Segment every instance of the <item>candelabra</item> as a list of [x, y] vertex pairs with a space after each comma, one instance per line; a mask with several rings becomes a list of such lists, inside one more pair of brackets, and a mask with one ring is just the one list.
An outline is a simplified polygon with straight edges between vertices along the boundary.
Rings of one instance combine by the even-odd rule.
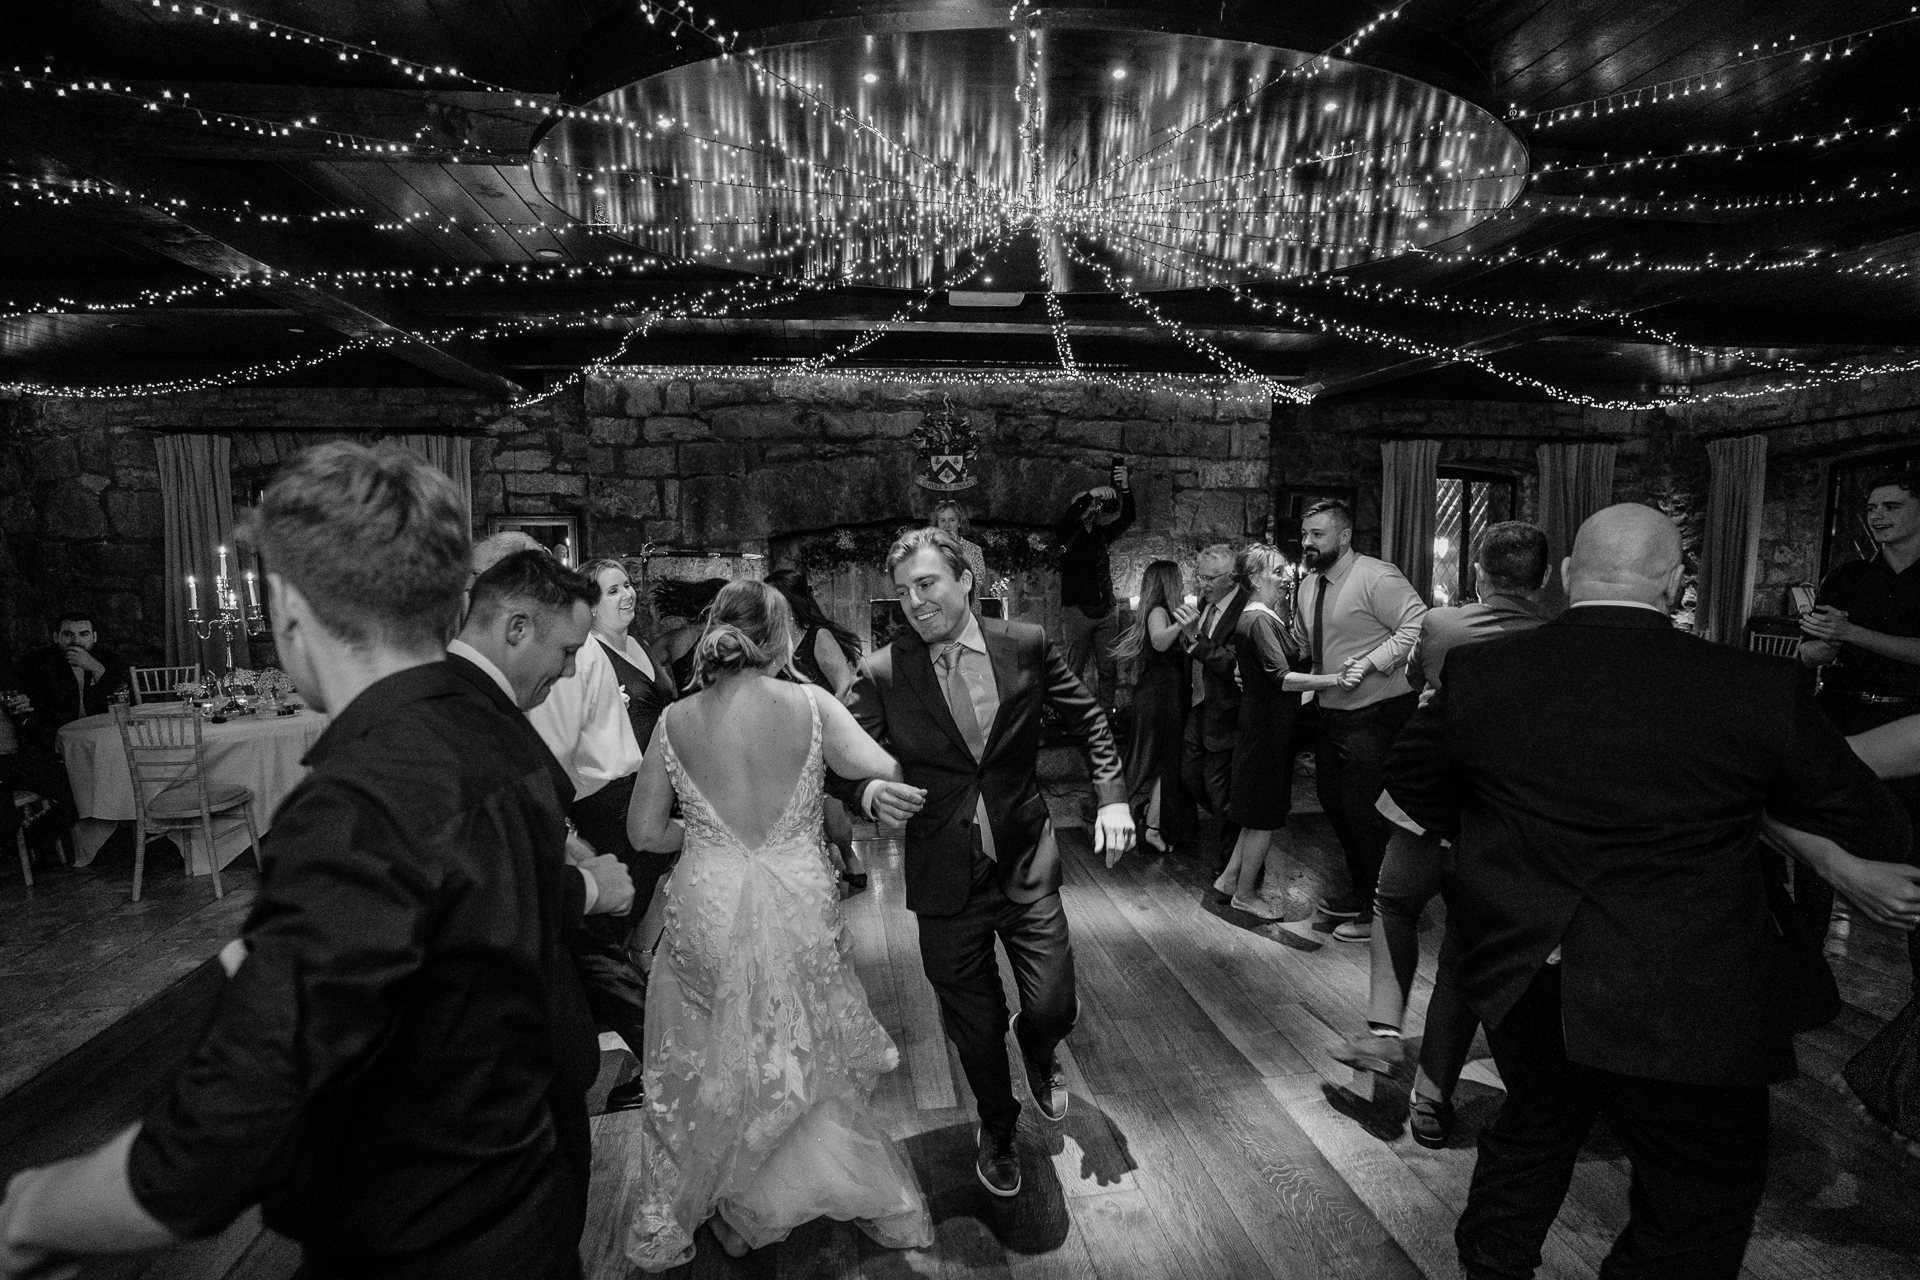
[[226, 546], [220, 545], [218, 549], [219, 570], [213, 584], [215, 609], [211, 616], [203, 615], [199, 607], [196, 576], [188, 573], [186, 580], [189, 596], [188, 620], [201, 642], [209, 641], [216, 631], [222, 633], [226, 671], [234, 671], [233, 642], [236, 635], [257, 635], [266, 632], [266, 622], [260, 607], [255, 574], [250, 571], [243, 574], [248, 601], [243, 605], [228, 574]]

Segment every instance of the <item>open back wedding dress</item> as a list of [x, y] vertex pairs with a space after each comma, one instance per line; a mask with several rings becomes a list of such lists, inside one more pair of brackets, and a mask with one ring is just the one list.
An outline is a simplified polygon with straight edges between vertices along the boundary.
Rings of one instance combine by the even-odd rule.
[[665, 926], [647, 997], [644, 1069], [647, 1099], [638, 1158], [639, 1206], [628, 1233], [627, 1256], [646, 1271], [664, 1271], [692, 1259], [694, 1230], [716, 1210], [753, 1248], [772, 1243], [815, 1216], [853, 1221], [884, 1247], [930, 1247], [933, 1233], [925, 1199], [906, 1161], [872, 1114], [868, 1101], [877, 1076], [898, 1066], [898, 1051], [869, 1009], [863, 986], [837, 944], [837, 889], [822, 848], [823, 744], [820, 709], [811, 697], [811, 745], [789, 800], [762, 845], [751, 849], [735, 835], [686, 772], [671, 742], [672, 708], [662, 719], [664, 762], [685, 814], [684, 850], [666, 888]]

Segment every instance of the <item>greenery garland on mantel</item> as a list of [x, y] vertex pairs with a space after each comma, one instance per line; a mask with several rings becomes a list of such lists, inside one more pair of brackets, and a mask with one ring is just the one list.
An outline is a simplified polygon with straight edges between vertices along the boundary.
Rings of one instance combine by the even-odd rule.
[[[785, 559], [799, 567], [813, 580], [857, 566], [880, 570], [888, 551], [902, 530], [916, 525], [889, 524], [843, 527], [797, 538]], [[1031, 571], [1058, 570], [1059, 550], [1050, 528], [1016, 525], [983, 527], [976, 525], [967, 537], [981, 547], [988, 569], [996, 576], [1012, 576]]]

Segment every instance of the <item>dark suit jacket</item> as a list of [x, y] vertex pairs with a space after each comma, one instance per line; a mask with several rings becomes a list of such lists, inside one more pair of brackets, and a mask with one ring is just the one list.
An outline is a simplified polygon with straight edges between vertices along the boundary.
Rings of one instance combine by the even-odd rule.
[[211, 1027], [134, 1143], [129, 1172], [136, 1197], [157, 1218], [184, 1235], [208, 1234], [257, 1201], [270, 1225], [331, 1259], [333, 1271], [376, 1273], [383, 1262], [447, 1249], [491, 1227], [525, 1198], [543, 1191], [582, 1223], [591, 1153], [585, 1101], [599, 1058], [579, 983], [559, 938], [585, 893], [581, 877], [564, 864], [565, 809], [538, 739], [521, 735], [517, 708], [446, 663], [430, 663], [385, 677], [340, 711], [307, 756], [313, 770], [275, 811], [260, 892], [241, 933], [250, 953], [223, 990]]
[[1233, 748], [1238, 737], [1238, 723], [1242, 692], [1235, 677], [1238, 659], [1235, 639], [1240, 617], [1251, 596], [1245, 587], [1239, 587], [1229, 599], [1226, 607], [1208, 637], [1197, 638], [1188, 647], [1189, 656], [1202, 665], [1205, 684], [1205, 698], [1193, 712], [1199, 717], [1201, 742], [1207, 751], [1227, 751]]
[[1906, 822], [1898, 805], [1816, 707], [1791, 665], [1685, 635], [1654, 611], [1623, 607], [1582, 607], [1542, 627], [1461, 647], [1448, 656], [1444, 686], [1410, 721], [1389, 756], [1385, 788], [1411, 817], [1437, 836], [1457, 835], [1446, 900], [1464, 946], [1459, 977], [1468, 1003], [1489, 1025], [1498, 1026], [1556, 946], [1560, 946], [1567, 1055], [1574, 1062], [1639, 1078], [1708, 1085], [1752, 1085], [1791, 1073], [1791, 1046], [1781, 1015], [1783, 947], [1769, 909], [1757, 829], [1763, 809], [1789, 824], [1832, 838], [1860, 856], [1898, 860], [1906, 847]]
[[[906, 826], [905, 875], [908, 908], [919, 914], [945, 917], [964, 909], [973, 879], [973, 829], [979, 796], [984, 795], [1005, 893], [1014, 902], [1031, 902], [1059, 890], [1061, 879], [1045, 801], [1036, 779], [1041, 708], [1050, 703], [1089, 752], [1096, 801], [1102, 805], [1126, 801], [1121, 759], [1104, 713], [1039, 626], [981, 617], [980, 624], [1001, 702], [981, 760], [975, 761], [949, 709], [927, 645], [911, 629], [868, 658], [853, 689], [852, 713], [867, 732], [899, 759], [908, 783], [928, 790], [925, 806]], [[866, 780], [847, 780], [828, 773], [828, 790], [856, 808]]]
[[84, 699], [61, 645], [45, 646], [22, 657], [17, 668], [20, 690], [33, 702], [33, 711], [22, 726], [23, 738], [39, 749], [52, 750], [58, 729], [75, 720], [108, 713], [112, 694], [130, 681], [128, 666], [114, 651], [97, 645], [90, 654], [106, 668], [103, 675], [87, 684]]

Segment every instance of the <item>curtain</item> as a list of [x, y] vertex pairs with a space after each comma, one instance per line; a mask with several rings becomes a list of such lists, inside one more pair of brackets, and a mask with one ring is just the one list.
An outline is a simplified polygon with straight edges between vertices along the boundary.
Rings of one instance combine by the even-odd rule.
[[1613, 503], [1613, 476], [1616, 446], [1610, 443], [1548, 444], [1538, 446], [1540, 525], [1548, 540], [1550, 562], [1556, 571], [1546, 600], [1551, 608], [1565, 607], [1567, 599], [1560, 569], [1562, 559], [1570, 554], [1576, 532], [1587, 517]]
[[[219, 632], [203, 646], [188, 619], [187, 574], [196, 575], [200, 608], [205, 616], [213, 616], [216, 606], [212, 587], [218, 570], [217, 545], [228, 545], [228, 568], [243, 604], [246, 598], [240, 559], [230, 542], [234, 522], [231, 489], [231, 446], [227, 437], [207, 435], [160, 435], [156, 441], [164, 519], [166, 630], [166, 655], [170, 666], [202, 661], [211, 669], [225, 670], [225, 645]], [[245, 637], [235, 637], [236, 662], [247, 662]]]
[[1742, 646], [1755, 583], [1764, 496], [1767, 438], [1757, 436], [1716, 440], [1707, 443], [1711, 480], [1699, 585], [1700, 633], [1709, 639]]
[[472, 524], [471, 469], [471, 441], [464, 437], [408, 434], [388, 438], [394, 442], [423, 457], [446, 474], [454, 482], [470, 531]]
[[1442, 445], [1437, 439], [1383, 442], [1382, 557], [1400, 569], [1423, 599], [1431, 600], [1436, 512], [1437, 463]]

